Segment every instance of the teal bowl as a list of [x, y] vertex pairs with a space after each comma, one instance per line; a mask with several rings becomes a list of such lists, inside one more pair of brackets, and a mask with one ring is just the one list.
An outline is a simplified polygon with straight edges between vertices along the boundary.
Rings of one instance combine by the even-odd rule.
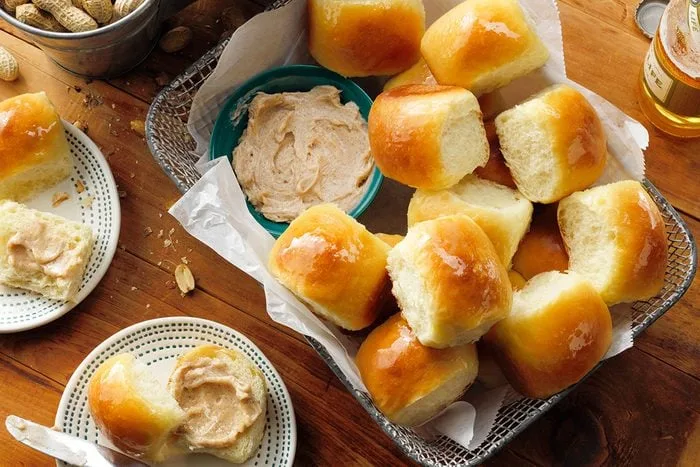
[[[213, 129], [210, 144], [210, 158], [227, 157], [232, 163], [232, 153], [248, 124], [248, 106], [257, 93], [306, 92], [319, 85], [331, 85], [341, 90], [341, 102], [346, 103], [351, 101], [356, 103], [363, 118], [367, 121], [372, 102], [371, 98], [354, 82], [324, 68], [311, 65], [291, 65], [271, 69], [256, 75], [241, 86], [230, 96], [218, 116]], [[348, 213], [355, 218], [361, 215], [372, 202], [380, 188], [383, 178], [376, 165], [368, 182], [369, 184], [359, 204]], [[248, 209], [257, 222], [275, 237], [279, 237], [290, 224], [271, 221], [258, 212], [250, 202], [246, 201]]]

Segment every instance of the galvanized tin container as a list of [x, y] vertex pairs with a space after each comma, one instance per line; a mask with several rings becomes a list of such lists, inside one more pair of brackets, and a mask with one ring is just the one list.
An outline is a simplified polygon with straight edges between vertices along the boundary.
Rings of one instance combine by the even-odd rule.
[[109, 78], [125, 73], [143, 61], [156, 45], [160, 26], [163, 20], [193, 2], [193, 0], [146, 0], [137, 10], [116, 22], [92, 31], [77, 33], [61, 33], [46, 31], [19, 22], [7, 12], [0, 8], [0, 16], [19, 30], [25, 39], [36, 44], [40, 48], [57, 64], [72, 73], [93, 78]]

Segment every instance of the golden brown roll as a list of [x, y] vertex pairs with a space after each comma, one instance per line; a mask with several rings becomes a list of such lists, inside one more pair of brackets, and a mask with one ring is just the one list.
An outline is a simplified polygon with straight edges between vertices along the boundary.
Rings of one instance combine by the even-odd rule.
[[165, 448], [172, 434], [181, 425], [185, 415], [175, 400], [154, 378], [149, 368], [129, 354], [120, 354], [110, 358], [101, 365], [90, 380], [88, 388], [88, 405], [93, 418], [101, 433], [123, 452], [157, 462], [163, 460]]
[[350, 216], [332, 204], [323, 204], [309, 208], [293, 221], [288, 228], [276, 241], [270, 253], [269, 270], [281, 283], [311, 307], [312, 311], [347, 330], [360, 330], [374, 323], [388, 288], [388, 277], [385, 269], [387, 256], [390, 246], [372, 234]]
[[420, 57], [420, 42], [425, 30], [425, 14], [422, 0], [308, 0], [309, 22], [309, 49], [312, 55], [321, 65], [342, 75], [352, 77], [380, 75], [391, 75], [404, 71], [416, 63]]
[[498, 115], [495, 121], [502, 153], [520, 192], [533, 202], [552, 203], [574, 192], [588, 187], [601, 176], [607, 161], [606, 136], [599, 118], [595, 110], [581, 93], [567, 85], [555, 85], [534, 96], [527, 101]]
[[438, 191], [417, 190], [410, 201], [407, 214], [409, 227], [423, 221], [447, 215], [458, 214], [466, 214], [476, 222], [492, 242], [503, 265], [508, 268], [520, 241], [528, 230], [533, 210], [533, 205], [517, 191], [490, 181], [481, 179], [473, 175], [467, 175], [457, 184], [447, 189]]
[[559, 228], [557, 221], [557, 204], [545, 206], [543, 210], [534, 216], [529, 230], [520, 243], [513, 259], [513, 269], [521, 274], [524, 278], [528, 280], [538, 274], [549, 271], [558, 271], [563, 272], [568, 270], [569, 260]]
[[419, 61], [410, 68], [393, 77], [384, 85], [383, 90], [386, 91], [400, 86], [412, 84], [433, 85], [438, 85], [428, 66], [424, 59], [420, 58]]
[[423, 345], [438, 348], [443, 348], [476, 341], [495, 323], [507, 315], [511, 305], [512, 292], [507, 273], [489, 239], [474, 221], [466, 215], [452, 215], [419, 223], [409, 229], [405, 239], [390, 251], [387, 266], [393, 285], [392, 291], [397, 300], [403, 315]]
[[253, 456], [258, 449], [263, 438], [267, 411], [267, 389], [263, 373], [241, 352], [212, 345], [200, 345], [179, 357], [168, 382], [168, 389], [185, 412], [185, 419], [179, 431], [178, 446], [190, 453], [207, 453], [236, 464], [244, 463]]
[[453, 185], [476, 168], [485, 164], [488, 158], [488, 144], [477, 99], [469, 92], [459, 87], [418, 85], [406, 85], [386, 91], [377, 97], [370, 112], [368, 125], [371, 150], [377, 165], [384, 175], [411, 187], [435, 190], [446, 188]]
[[597, 187], [573, 194], [559, 202], [558, 219], [564, 243], [568, 252], [570, 269], [586, 277], [593, 285], [608, 305], [651, 298], [660, 292], [663, 286], [668, 256], [664, 220], [656, 205], [639, 182], [628, 180]]
[[377, 407], [393, 422], [401, 425], [414, 426], [422, 424], [440, 412], [464, 393], [473, 382], [478, 372], [478, 362], [475, 344], [468, 344], [442, 349], [435, 349], [422, 345], [401, 315], [396, 314], [370, 333], [360, 347], [356, 357], [356, 363], [363, 381]]
[[375, 236], [386, 243], [391, 247], [396, 246], [402, 239], [403, 241], [404, 236], [396, 234], [376, 233]]
[[546, 398], [577, 382], [591, 370], [602, 358], [610, 347], [612, 332], [612, 323], [608, 308], [591, 284], [584, 277], [574, 273], [546, 272], [532, 278], [522, 290], [515, 292], [511, 311], [506, 318], [496, 324], [484, 338], [484, 342], [492, 349], [500, 366], [509, 382], [516, 390], [527, 397]]
[[38, 192], [48, 189], [70, 175], [73, 165], [69, 147], [60, 118], [44, 92], [33, 94], [23, 94], [0, 102], [0, 167], [0, 199], [11, 199], [21, 201], [28, 199]]
[[469, 90], [477, 96], [503, 86], [515, 79], [525, 75], [545, 64], [549, 56], [547, 49], [536, 34], [534, 29], [528, 22], [522, 9], [516, 0], [468, 0], [451, 9], [431, 25], [426, 31], [421, 43], [421, 53], [439, 84], [460, 86]]

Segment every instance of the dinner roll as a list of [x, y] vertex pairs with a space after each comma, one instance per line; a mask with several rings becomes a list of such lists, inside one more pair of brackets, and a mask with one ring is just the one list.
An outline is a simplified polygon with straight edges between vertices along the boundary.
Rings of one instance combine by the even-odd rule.
[[393, 247], [397, 244], [402, 240], [403, 240], [404, 236], [396, 234], [376, 233], [378, 234], [375, 234], [376, 237], [383, 241], [391, 247]]
[[425, 29], [425, 14], [422, 0], [308, 0], [309, 26], [309, 49], [311, 54], [321, 65], [342, 75], [352, 77], [379, 75], [392, 75], [406, 70], [420, 59], [420, 42]]
[[0, 199], [12, 199], [16, 201], [25, 201], [35, 194], [53, 186], [70, 175], [73, 165], [69, 147], [60, 118], [44, 92], [25, 94], [10, 98], [0, 102], [0, 168]]
[[555, 85], [534, 96], [527, 101], [498, 115], [495, 120], [502, 153], [520, 192], [533, 202], [552, 203], [574, 192], [588, 187], [601, 176], [607, 161], [606, 137], [601, 123], [595, 110], [580, 92], [566, 85]]
[[541, 211], [534, 216], [528, 232], [521, 241], [513, 258], [513, 269], [520, 273], [524, 278], [528, 280], [538, 274], [548, 271], [568, 271], [569, 260], [557, 222], [557, 205], [546, 205]]
[[466, 214], [476, 222], [492, 242], [503, 265], [508, 268], [520, 241], [528, 230], [533, 210], [533, 205], [517, 191], [487, 180], [483, 180], [473, 175], [468, 175], [457, 184], [445, 190], [437, 191], [417, 190], [410, 201], [408, 209], [408, 223], [409, 227], [419, 222], [450, 214]]
[[200, 345], [179, 357], [168, 382], [168, 388], [174, 398], [185, 412], [185, 419], [179, 433], [181, 437], [178, 443], [190, 453], [207, 453], [236, 464], [244, 463], [253, 456], [258, 449], [264, 434], [267, 406], [267, 392], [265, 379], [261, 371], [241, 352], [212, 345]]
[[110, 358], [100, 365], [90, 380], [88, 387], [88, 405], [92, 416], [102, 435], [123, 452], [157, 462], [164, 459], [170, 437], [183, 421], [185, 414], [170, 394], [155, 379], [150, 368], [137, 360], [130, 354], [120, 354]]
[[667, 247], [664, 221], [656, 205], [638, 181], [622, 181], [572, 194], [559, 203], [558, 220], [564, 243], [568, 252], [570, 269], [586, 277], [594, 286], [608, 305], [647, 299], [657, 295], [663, 287], [667, 260]]
[[431, 25], [426, 31], [421, 43], [421, 53], [439, 84], [462, 86], [477, 95], [494, 90], [544, 65], [549, 56], [548, 51], [528, 22], [522, 9], [516, 0], [467, 0], [451, 9]]
[[89, 226], [52, 214], [41, 212], [8, 200], [0, 200], [0, 284], [30, 290], [51, 299], [65, 301], [73, 300], [80, 288], [85, 270], [93, 250], [94, 234]]
[[312, 311], [347, 330], [358, 330], [369, 326], [376, 319], [388, 289], [388, 277], [385, 269], [387, 256], [390, 246], [372, 234], [350, 216], [332, 204], [323, 204], [309, 208], [293, 221], [287, 229], [276, 241], [271, 251], [268, 264], [270, 272], [286, 287], [309, 305]]
[[393, 291], [403, 315], [423, 345], [438, 348], [443, 348], [476, 341], [495, 323], [504, 317], [510, 309], [512, 293], [506, 270], [501, 263], [492, 244], [479, 226], [466, 215], [453, 215], [419, 223], [409, 229], [405, 239], [389, 252], [387, 267], [393, 283]]
[[418, 62], [410, 68], [395, 76], [385, 83], [383, 90], [386, 91], [400, 86], [412, 84], [436, 85], [437, 83], [428, 66], [424, 59], [420, 58]]
[[582, 276], [572, 273], [554, 272], [543, 273], [531, 279], [523, 289], [514, 293], [512, 309], [506, 318], [496, 324], [484, 338], [484, 342], [493, 350], [500, 367], [511, 385], [524, 396], [535, 398], [546, 398], [577, 382], [591, 370], [603, 357], [611, 344], [612, 322], [608, 308], [591, 284]]
[[483, 166], [488, 159], [488, 145], [478, 102], [471, 93], [461, 88], [444, 86], [406, 85], [384, 92], [377, 97], [370, 111], [368, 124], [370, 147], [376, 163], [384, 175], [411, 187], [435, 190], [450, 187], [479, 166]]
[[356, 358], [356, 363], [362, 379], [376, 406], [393, 422], [401, 425], [412, 426], [420, 425], [439, 413], [464, 393], [473, 382], [478, 372], [478, 362], [475, 344], [466, 344], [443, 349], [434, 349], [421, 344], [403, 317], [397, 313], [370, 333], [359, 349]]

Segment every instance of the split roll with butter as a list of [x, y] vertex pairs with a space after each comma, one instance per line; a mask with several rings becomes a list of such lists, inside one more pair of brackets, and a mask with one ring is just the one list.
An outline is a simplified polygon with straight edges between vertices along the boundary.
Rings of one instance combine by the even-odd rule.
[[94, 237], [92, 230], [86, 225], [68, 220], [59, 216], [34, 210], [20, 204], [7, 200], [0, 200], [0, 283], [12, 287], [27, 289], [56, 300], [71, 300], [78, 293], [86, 267], [93, 249]]
[[168, 389], [185, 413], [184, 422], [179, 430], [179, 444], [191, 453], [198, 452], [208, 453], [234, 463], [243, 463], [253, 455], [260, 445], [264, 435], [267, 393], [264, 377], [259, 369], [240, 352], [211, 345], [202, 345], [188, 352], [179, 358], [168, 383]]
[[173, 456], [199, 452], [208, 453], [233, 463], [243, 463], [253, 456], [261, 443], [265, 429], [267, 391], [264, 377], [259, 369], [240, 352], [207, 344], [195, 348], [182, 355], [177, 361], [167, 384], [167, 389], [156, 380], [147, 366], [128, 354], [120, 354], [109, 359], [100, 366], [90, 380], [88, 390], [88, 404], [92, 415], [102, 434], [122, 451], [152, 462], [161, 462]]

